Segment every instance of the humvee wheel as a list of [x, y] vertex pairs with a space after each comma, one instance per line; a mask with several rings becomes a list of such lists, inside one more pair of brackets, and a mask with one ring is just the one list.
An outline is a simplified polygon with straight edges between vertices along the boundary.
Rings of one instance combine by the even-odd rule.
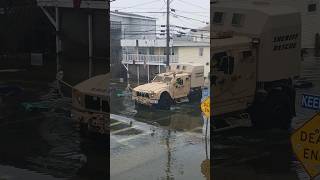
[[190, 102], [195, 102], [199, 103], [201, 102], [202, 94], [202, 89], [200, 88], [193, 91], [193, 92], [188, 94], [188, 98]]
[[288, 96], [284, 92], [278, 91], [273, 91], [271, 92], [270, 92], [265, 102], [261, 103], [255, 103], [249, 110], [249, 112], [253, 126], [260, 128], [277, 128], [286, 129], [290, 128], [292, 116], [291, 117], [290, 106], [290, 100]]
[[163, 92], [160, 97], [159, 102], [158, 100], [158, 105], [157, 105], [159, 109], [168, 110], [170, 110], [172, 104], [172, 100], [170, 96], [167, 92]]

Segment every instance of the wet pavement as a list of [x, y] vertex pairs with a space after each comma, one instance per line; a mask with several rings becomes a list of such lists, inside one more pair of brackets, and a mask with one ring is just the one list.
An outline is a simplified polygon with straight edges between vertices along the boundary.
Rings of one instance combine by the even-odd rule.
[[203, 179], [207, 179], [204, 174], [204, 168], [200, 167], [206, 159], [210, 157], [209, 149], [206, 154], [206, 142], [208, 150], [211, 144], [205, 140], [203, 129], [204, 120], [200, 111], [199, 104], [186, 103], [173, 106], [170, 111], [156, 110], [152, 110], [147, 108], [137, 111], [129, 93], [125, 91], [125, 84], [112, 83], [111, 104], [111, 122], [110, 129], [111, 133], [110, 138], [110, 178], [113, 180], [137, 179], [141, 180], [160, 179], [182, 179], [186, 180]]
[[214, 132], [212, 141], [213, 143], [213, 179], [218, 180], [232, 180], [236, 179], [255, 180], [308, 180], [309, 178], [302, 166], [297, 160], [291, 149], [290, 138], [291, 133], [314, 115], [317, 112], [301, 108], [300, 102], [302, 93], [319, 95], [320, 89], [320, 58], [307, 57], [302, 61], [301, 76], [302, 80], [314, 83], [312, 88], [297, 89], [297, 96], [296, 100], [297, 116], [292, 121], [292, 128], [288, 131], [276, 129], [266, 130], [258, 130], [250, 127], [250, 120], [233, 121], [229, 121], [234, 128], [231, 128]]
[[[70, 107], [71, 99], [67, 97], [61, 97], [55, 87], [55, 83], [47, 79], [39, 81], [30, 79], [21, 79], [21, 74], [15, 75], [11, 73], [5, 78], [2, 72], [1, 83], [17, 85], [23, 89], [23, 94], [16, 96], [3, 98], [3, 103], [0, 109], [0, 141], [1, 145], [0, 152], [0, 179], [9, 180], [17, 180], [32, 179], [36, 180], [67, 179], [85, 180], [98, 179], [105, 180], [107, 175], [107, 150], [105, 137], [97, 140], [81, 137], [70, 120]], [[28, 104], [36, 104], [38, 108], [32, 110], [28, 108]], [[26, 103], [25, 107], [21, 103]]]

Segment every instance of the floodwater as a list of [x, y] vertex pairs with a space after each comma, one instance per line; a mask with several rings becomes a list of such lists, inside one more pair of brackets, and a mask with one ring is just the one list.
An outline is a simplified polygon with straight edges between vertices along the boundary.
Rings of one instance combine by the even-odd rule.
[[125, 84], [111, 83], [111, 90], [111, 128], [110, 143], [110, 176], [112, 180], [118, 180], [135, 179], [144, 180], [159, 179], [174, 180], [172, 179], [194, 180], [209, 179], [209, 171], [205, 171], [210, 169], [204, 162], [209, 160], [210, 156], [209, 148], [211, 143], [205, 140], [203, 130], [204, 121], [200, 110], [200, 103], [188, 103], [175, 105], [169, 110], [152, 110], [147, 108], [137, 111], [129, 93], [125, 91]]
[[[98, 179], [105, 180], [107, 176], [107, 150], [105, 137], [98, 140], [80, 137], [79, 133], [75, 129], [70, 119], [70, 105], [71, 99], [67, 97], [61, 97], [55, 87], [55, 82], [49, 83], [51, 81], [45, 80], [38, 81], [33, 79], [34, 77], [23, 79], [20, 77], [30, 77], [30, 72], [25, 71], [17, 73], [1, 73], [1, 83], [8, 84], [13, 84], [23, 88], [23, 93], [19, 95], [3, 98], [0, 110], [0, 179], [9, 180], [23, 180], [27, 179], [42, 180], [53, 180], [68, 179], [85, 180]], [[24, 107], [22, 103], [32, 103], [41, 108], [33, 111], [26, 110], [28, 106]], [[23, 76], [24, 73], [29, 75]], [[39, 77], [39, 73], [35, 76]]]
[[297, 115], [292, 122], [292, 128], [288, 131], [276, 129], [266, 130], [258, 130], [250, 127], [250, 122], [237, 121], [233, 121], [234, 128], [223, 131], [218, 131], [213, 133], [213, 179], [218, 180], [240, 179], [253, 180], [261, 179], [262, 180], [308, 180], [309, 177], [295, 157], [291, 149], [290, 138], [291, 133], [309, 119], [317, 112], [301, 108], [300, 102], [302, 93], [319, 95], [320, 89], [320, 59], [313, 57], [305, 57], [304, 61], [302, 61], [301, 74], [302, 79], [313, 83], [313, 88], [297, 89], [297, 96], [296, 101]]

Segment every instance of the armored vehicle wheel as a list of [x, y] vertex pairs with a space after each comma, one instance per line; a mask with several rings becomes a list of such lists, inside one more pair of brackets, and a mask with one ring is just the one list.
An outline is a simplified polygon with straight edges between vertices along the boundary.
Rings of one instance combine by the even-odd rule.
[[201, 102], [202, 94], [202, 90], [203, 89], [199, 88], [197, 89], [196, 89], [189, 93], [188, 98], [190, 102]]
[[255, 103], [249, 110], [249, 111], [253, 126], [260, 128], [276, 128], [287, 129], [290, 127], [292, 118], [290, 108], [290, 97], [283, 92], [279, 91], [273, 91], [271, 92], [270, 92], [265, 102]]
[[165, 93], [162, 93], [158, 102], [158, 105], [157, 105], [159, 109], [168, 110], [170, 110], [172, 104], [172, 100], [170, 96], [167, 92], [163, 92]]

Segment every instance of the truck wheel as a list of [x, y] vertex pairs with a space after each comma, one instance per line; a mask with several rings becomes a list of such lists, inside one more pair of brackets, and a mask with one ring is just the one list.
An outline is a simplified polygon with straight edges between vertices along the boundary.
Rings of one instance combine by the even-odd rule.
[[274, 127], [278, 128], [287, 129], [289, 128], [291, 124], [291, 120], [292, 116], [291, 117], [290, 102], [290, 98], [284, 93], [280, 91], [274, 91], [270, 92], [265, 102], [254, 103], [254, 105], [253, 106], [249, 108], [249, 112], [252, 122], [253, 126], [260, 128], [274, 128]]
[[196, 89], [189, 93], [188, 98], [190, 102], [197, 102], [197, 103], [201, 102], [202, 94], [202, 89], [200, 88], [198, 89]]
[[270, 97], [267, 99], [266, 106], [270, 119], [275, 126], [276, 127], [278, 127], [282, 129], [286, 129], [290, 128], [292, 116], [290, 106], [291, 108], [291, 102], [289, 97], [286, 93], [279, 91], [275, 91], [270, 93]]
[[172, 104], [172, 100], [170, 96], [167, 92], [163, 92], [165, 93], [162, 93], [158, 102], [158, 108], [161, 109], [166, 110], [170, 110], [171, 104]]

